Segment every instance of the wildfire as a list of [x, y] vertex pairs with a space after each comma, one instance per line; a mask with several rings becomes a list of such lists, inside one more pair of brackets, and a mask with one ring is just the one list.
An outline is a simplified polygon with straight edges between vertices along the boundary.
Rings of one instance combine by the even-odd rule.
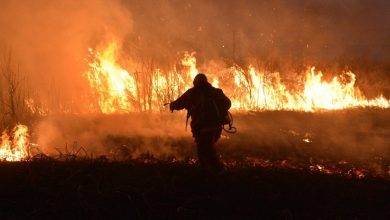
[[184, 67], [188, 67], [189, 79], [190, 80], [192, 79], [197, 75], [198, 71], [196, 67], [196, 61], [195, 54], [194, 52], [189, 54], [187, 51], [184, 55], [184, 57], [181, 62]]
[[[219, 72], [206, 72], [213, 86], [222, 88], [232, 101], [232, 108], [236, 110], [282, 110], [305, 111], [332, 110], [359, 107], [369, 107], [390, 108], [390, 101], [382, 95], [372, 99], [367, 99], [355, 85], [356, 77], [353, 72], [345, 72], [335, 77], [329, 82], [324, 81], [322, 71], [316, 71], [314, 67], [309, 68], [304, 75], [304, 81], [296, 80], [296, 85], [285, 85], [279, 73], [269, 73], [260, 71], [251, 65], [246, 70], [235, 65], [229, 69]], [[151, 110], [161, 110], [164, 104], [176, 98], [192, 85], [192, 81], [197, 72], [195, 53], [185, 53], [180, 63], [184, 67], [179, 70], [173, 67], [171, 71], [164, 71], [158, 68], [150, 72], [141, 74], [151, 74], [150, 80], [145, 80], [130, 73], [117, 63], [118, 45], [114, 42], [96, 52], [90, 51], [94, 58], [89, 65], [89, 69], [86, 75], [97, 96], [100, 111], [104, 113], [115, 113]]]
[[0, 151], [0, 160], [11, 161], [19, 161], [26, 158], [29, 154], [28, 151], [29, 139], [28, 130], [27, 126], [19, 124], [20, 125], [16, 125], [12, 131], [12, 136], [9, 136], [8, 132], [7, 131], [3, 131], [1, 138]]
[[102, 51], [97, 51], [96, 53], [90, 48], [90, 52], [93, 57], [93, 61], [89, 65], [89, 70], [86, 75], [92, 88], [95, 89], [98, 99], [98, 105], [103, 113], [110, 113], [125, 112], [129, 109], [133, 108], [133, 101], [137, 94], [135, 84], [136, 82], [133, 76], [131, 75], [116, 62], [117, 58], [117, 52], [118, 48], [117, 43], [113, 42]]
[[314, 111], [323, 109], [332, 110], [343, 109], [357, 107], [369, 107], [390, 108], [390, 101], [381, 95], [373, 99], [368, 99], [361, 93], [359, 89], [355, 87], [356, 78], [355, 74], [351, 72], [347, 72], [335, 78], [330, 82], [326, 82], [322, 80], [322, 72], [316, 72], [314, 67], [310, 68], [306, 73], [303, 89], [299, 90], [299, 88], [293, 92], [287, 90], [285, 85], [281, 82], [280, 74], [276, 73], [269, 75], [258, 71], [250, 66], [248, 72], [236, 67], [233, 68], [235, 83], [235, 87], [233, 95], [233, 105], [235, 109], [266, 110], [284, 110], [307, 111]]

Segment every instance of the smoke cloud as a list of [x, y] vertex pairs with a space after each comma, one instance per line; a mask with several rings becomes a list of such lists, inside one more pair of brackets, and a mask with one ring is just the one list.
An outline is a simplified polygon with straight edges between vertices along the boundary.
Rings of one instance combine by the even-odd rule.
[[360, 58], [365, 58], [377, 62], [389, 62], [388, 50], [389, 26], [386, 21], [390, 19], [389, 14], [385, 12], [390, 9], [390, 5], [387, 1], [379, 0], [368, 2], [360, 0], [356, 1], [256, 1], [249, 0], [241, 1], [196, 1], [192, 0], [182, 1], [162, 1], [156, 2], [152, 0], [140, 1], [123, 0], [124, 4], [128, 6], [132, 12], [134, 21], [134, 39], [129, 39], [128, 44], [135, 48], [140, 47], [151, 56], [160, 57], [179, 50], [193, 50], [198, 52], [199, 57], [203, 57], [206, 61], [212, 58], [235, 58], [256, 57], [264, 59], [284, 60], [291, 59], [302, 62], [308, 61], [321, 63], [338, 62], [342, 59], [346, 60]]
[[[288, 159], [308, 163], [309, 160], [337, 162], [343, 160], [356, 163], [374, 163], [383, 162], [387, 164], [390, 160], [389, 153], [390, 135], [389, 110], [364, 110], [345, 110], [333, 112], [313, 113], [285, 112], [234, 113], [234, 123], [238, 130], [237, 134], [229, 134], [224, 132], [217, 145], [217, 151], [226, 159], [236, 159], [241, 160], [247, 157], [256, 157], [274, 160], [281, 160]], [[147, 152], [158, 158], [163, 159], [171, 157], [181, 158], [196, 157], [195, 148], [190, 130], [185, 131], [185, 115], [180, 113], [172, 114], [142, 114], [80, 117], [76, 116], [60, 117], [62, 118], [51, 117], [38, 123], [34, 128], [34, 137], [44, 153], [58, 155], [58, 150], [65, 153], [66, 147], [69, 152], [75, 152], [82, 148], [95, 156], [106, 155], [119, 159], [135, 158]], [[81, 156], [85, 153], [81, 151]]]
[[80, 156], [84, 155], [84, 150], [88, 152], [89, 157], [91, 152], [93, 156], [106, 155], [112, 158], [120, 159], [137, 157], [145, 153], [149, 153], [159, 158], [165, 159], [170, 156], [184, 157], [189, 156], [188, 152], [193, 151], [193, 147], [190, 132], [185, 130], [184, 114], [167, 115], [163, 114], [136, 113], [136, 114], [101, 116], [71, 116], [59, 117], [53, 116], [40, 121], [33, 129], [34, 130], [33, 139], [37, 141], [39, 148], [43, 153], [51, 155], [57, 155], [60, 153], [75, 153], [82, 148]]
[[[142, 62], [149, 60], [161, 68], [171, 68], [183, 51], [195, 51], [200, 71], [207, 70], [213, 60], [220, 60], [239, 63], [246, 67], [246, 58], [255, 58], [269, 69], [284, 72], [307, 65], [316, 65], [318, 69], [325, 70], [330, 66], [336, 66], [340, 69], [346, 68], [358, 71], [358, 76], [367, 75], [367, 84], [371, 84], [375, 81], [387, 80], [387, 73], [390, 69], [389, 42], [390, 35], [389, 20], [390, 3], [384, 0], [366, 1], [265, 1], [221, 1], [175, 0], [161, 1], [147, 0], [143, 1], [127, 0], [106, 1], [102, 0], [62, 1], [57, 0], [17, 1], [6, 0], [0, 2], [0, 43], [10, 47], [13, 51], [15, 58], [29, 76], [34, 92], [38, 92], [51, 106], [60, 105], [58, 100], [71, 105], [76, 111], [85, 108], [82, 97], [90, 93], [88, 84], [81, 74], [88, 68], [86, 60], [89, 49], [115, 38], [120, 44], [122, 58], [131, 57], [141, 58]], [[129, 71], [138, 71], [135, 67]], [[384, 91], [382, 83], [379, 87]], [[369, 75], [375, 75], [373, 80]], [[390, 91], [384, 90], [385, 95]]]
[[12, 1], [0, 1], [0, 43], [4, 44], [12, 50], [14, 57], [28, 75], [34, 89], [55, 103], [60, 99], [65, 102], [72, 100], [81, 103], [80, 96], [84, 92], [88, 85], [81, 73], [87, 68], [85, 59], [89, 48], [93, 48], [100, 43], [114, 37], [121, 41], [132, 29], [131, 13], [117, 1], [91, 0], [74, 1], [46, 0], [28, 1], [30, 0]]

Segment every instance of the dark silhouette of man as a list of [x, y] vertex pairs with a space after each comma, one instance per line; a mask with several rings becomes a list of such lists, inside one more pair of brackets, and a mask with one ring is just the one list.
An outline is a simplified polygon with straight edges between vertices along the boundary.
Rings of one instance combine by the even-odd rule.
[[181, 110], [185, 108], [188, 112], [191, 119], [191, 130], [197, 146], [197, 152], [199, 161], [201, 168], [211, 173], [217, 173], [224, 170], [224, 167], [217, 155], [214, 145], [220, 137], [222, 130], [221, 120], [212, 112], [218, 109], [227, 111], [231, 106], [231, 100], [224, 94], [222, 90], [214, 87], [208, 82], [206, 76], [200, 72], [193, 80], [193, 87], [189, 89], [180, 97], [176, 100], [170, 103], [170, 110]]

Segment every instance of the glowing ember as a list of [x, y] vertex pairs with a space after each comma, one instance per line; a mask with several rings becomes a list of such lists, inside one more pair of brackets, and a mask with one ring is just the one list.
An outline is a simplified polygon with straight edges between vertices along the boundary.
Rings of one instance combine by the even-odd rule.
[[0, 151], [0, 160], [11, 161], [19, 161], [28, 157], [28, 151], [29, 139], [28, 130], [27, 126], [23, 125], [18, 125], [14, 127], [13, 132], [12, 130], [13, 135], [11, 136], [8, 135], [7, 131], [3, 131], [1, 138]]
[[[372, 99], [367, 99], [355, 85], [356, 77], [353, 72], [345, 72], [328, 83], [322, 79], [323, 74], [312, 67], [306, 71], [304, 81], [296, 80], [296, 84], [289, 87], [283, 83], [279, 73], [268, 73], [259, 71], [251, 65], [245, 70], [235, 65], [229, 69], [219, 72], [205, 71], [213, 86], [222, 88], [232, 101], [232, 109], [241, 110], [282, 110], [305, 111], [332, 110], [359, 107], [367, 107], [390, 108], [390, 101], [382, 95]], [[125, 70], [117, 63], [117, 45], [114, 41], [106, 47], [94, 53], [91, 49], [93, 60], [89, 65], [89, 70], [86, 74], [90, 84], [96, 93], [101, 113], [114, 113], [129, 112], [139, 110], [161, 110], [164, 103], [176, 98], [192, 85], [192, 81], [197, 72], [195, 53], [185, 53], [181, 63], [182, 67], [179, 71], [174, 68], [170, 71], [165, 72], [158, 68], [152, 71], [151, 80], [140, 80]]]

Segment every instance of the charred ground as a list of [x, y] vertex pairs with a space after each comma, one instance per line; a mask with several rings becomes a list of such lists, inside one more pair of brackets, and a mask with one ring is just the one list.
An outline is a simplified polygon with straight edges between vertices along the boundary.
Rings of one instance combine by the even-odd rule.
[[194, 166], [187, 162], [173, 162], [154, 160], [134, 160], [123, 162], [109, 162], [103, 158], [92, 160], [83, 160], [67, 159], [61, 161], [43, 157], [29, 162], [7, 163], [0, 163], [0, 174], [2, 178], [0, 185], [1, 201], [1, 219], [24, 219], [28, 218], [41, 219], [68, 219], [72, 218], [83, 219], [231, 219], [252, 219], [257, 218], [290, 219], [385, 219], [390, 217], [389, 208], [390, 184], [386, 179], [369, 177], [360, 179], [314, 173], [309, 171], [284, 168], [266, 168], [245, 166], [237, 167], [222, 175], [214, 176], [204, 174]]
[[219, 175], [207, 175], [196, 166], [195, 151], [189, 131], [183, 131], [185, 115], [161, 114], [136, 114], [86, 117], [78, 116], [48, 117], [35, 124], [31, 141], [37, 141], [37, 146], [30, 149], [36, 155], [27, 161], [10, 163], [0, 162], [0, 196], [0, 219], [51, 219], [55, 218], [122, 219], [252, 219], [260, 218], [275, 219], [386, 219], [390, 217], [389, 148], [389, 111], [378, 109], [355, 109], [341, 111], [308, 113], [298, 112], [249, 112], [235, 115], [235, 124], [239, 130], [235, 135], [224, 135], [218, 143], [217, 149], [228, 169], [226, 173]]

